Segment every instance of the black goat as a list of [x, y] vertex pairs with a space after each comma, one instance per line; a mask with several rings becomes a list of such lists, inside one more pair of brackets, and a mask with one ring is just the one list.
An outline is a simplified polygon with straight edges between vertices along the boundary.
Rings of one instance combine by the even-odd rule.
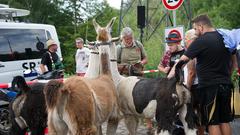
[[11, 122], [12, 126], [10, 130], [9, 135], [24, 135], [28, 128], [31, 132], [31, 135], [44, 135], [44, 131], [47, 126], [47, 116], [46, 105], [44, 96], [43, 91], [45, 84], [41, 83], [35, 83], [30, 86], [28, 86], [25, 80], [22, 76], [15, 76], [12, 82], [12, 86], [14, 90], [15, 88], [15, 84], [17, 87], [19, 92], [15, 100], [12, 101], [10, 105], [10, 114]]

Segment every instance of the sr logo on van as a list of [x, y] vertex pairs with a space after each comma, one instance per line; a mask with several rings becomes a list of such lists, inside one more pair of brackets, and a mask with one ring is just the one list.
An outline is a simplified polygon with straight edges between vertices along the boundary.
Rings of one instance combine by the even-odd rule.
[[23, 73], [24, 77], [31, 77], [39, 75], [38, 74], [36, 68], [35, 70], [36, 64], [35, 62], [24, 62], [22, 65], [22, 66], [24, 69]]

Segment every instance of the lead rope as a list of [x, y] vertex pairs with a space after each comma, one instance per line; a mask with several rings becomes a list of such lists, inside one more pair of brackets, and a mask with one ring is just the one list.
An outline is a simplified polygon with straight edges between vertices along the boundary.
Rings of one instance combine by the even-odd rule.
[[52, 67], [52, 70], [55, 70], [55, 65], [53, 61], [51, 53], [48, 51], [47, 51], [50, 57], [52, 64], [51, 63]]

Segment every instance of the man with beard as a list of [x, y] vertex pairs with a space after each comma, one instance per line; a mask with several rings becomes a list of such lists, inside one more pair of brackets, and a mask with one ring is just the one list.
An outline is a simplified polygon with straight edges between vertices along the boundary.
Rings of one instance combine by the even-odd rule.
[[199, 82], [198, 85], [200, 91], [201, 121], [203, 125], [207, 126], [210, 135], [231, 135], [231, 128], [229, 122], [233, 121], [233, 113], [231, 109], [232, 81], [231, 83], [231, 68], [233, 53], [231, 52], [225, 47], [222, 36], [218, 33], [212, 25], [210, 20], [207, 15], [200, 15], [193, 19], [193, 27], [198, 38], [193, 42], [181, 58], [176, 67], [177, 68], [182, 67], [182, 65], [191, 59], [197, 58], [197, 63], [196, 68]]

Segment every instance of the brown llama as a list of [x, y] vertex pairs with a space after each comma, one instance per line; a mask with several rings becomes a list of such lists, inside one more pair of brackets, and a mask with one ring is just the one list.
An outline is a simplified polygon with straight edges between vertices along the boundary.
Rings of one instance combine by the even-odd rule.
[[[47, 107], [48, 115], [48, 121], [49, 135], [102, 135], [101, 124], [106, 121], [110, 121], [116, 119], [118, 115], [117, 96], [116, 90], [111, 76], [109, 54], [110, 51], [109, 46], [104, 44], [111, 41], [110, 30], [115, 19], [114, 17], [105, 28], [99, 27], [94, 20], [95, 28], [97, 32], [98, 36], [99, 49], [100, 59], [100, 76], [95, 79], [86, 78], [74, 76], [75, 77], [71, 77], [62, 83], [56, 80], [53, 80], [48, 83], [45, 88], [44, 91]], [[112, 129], [108, 129], [107, 134], [111, 135], [115, 134]]]

